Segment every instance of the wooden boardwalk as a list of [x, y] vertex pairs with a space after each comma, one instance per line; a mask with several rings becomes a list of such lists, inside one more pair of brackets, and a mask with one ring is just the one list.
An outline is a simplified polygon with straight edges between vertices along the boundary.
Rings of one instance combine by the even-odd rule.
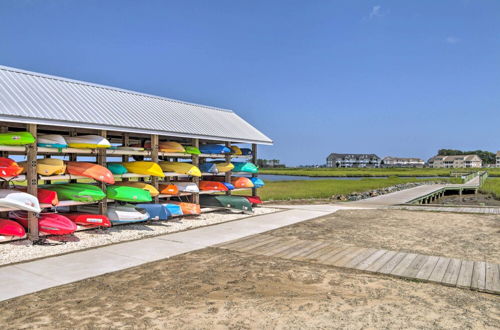
[[268, 234], [260, 234], [214, 246], [223, 249], [294, 260], [304, 261], [394, 276], [427, 282], [432, 282], [444, 285], [470, 289], [495, 294], [500, 294], [500, 265], [482, 261], [473, 261], [451, 258], [385, 250], [381, 249], [354, 247], [343, 247], [331, 242], [293, 239], [286, 237], [275, 236]]
[[421, 211], [444, 212], [466, 213], [481, 214], [493, 214], [497, 215], [500, 214], [500, 207], [477, 207], [455, 206], [457, 207], [451, 206], [443, 206], [431, 205], [421, 206], [406, 205], [402, 206], [392, 206], [388, 208], [393, 209], [410, 210]]

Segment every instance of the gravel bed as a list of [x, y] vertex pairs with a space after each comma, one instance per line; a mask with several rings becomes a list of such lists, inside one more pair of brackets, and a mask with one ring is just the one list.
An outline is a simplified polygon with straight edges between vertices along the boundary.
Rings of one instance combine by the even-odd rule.
[[79, 231], [75, 235], [58, 237], [54, 236], [47, 239], [48, 245], [32, 245], [28, 240], [13, 241], [8, 243], [0, 244], [0, 265], [4, 265], [34, 259], [66, 253], [74, 251], [154, 236], [181, 231], [214, 224], [240, 219], [252, 216], [276, 212], [280, 210], [267, 207], [254, 208], [253, 215], [232, 213], [223, 211], [217, 212], [207, 213], [194, 217], [179, 218], [179, 221], [163, 221], [139, 224], [122, 225], [103, 230], [97, 230]]

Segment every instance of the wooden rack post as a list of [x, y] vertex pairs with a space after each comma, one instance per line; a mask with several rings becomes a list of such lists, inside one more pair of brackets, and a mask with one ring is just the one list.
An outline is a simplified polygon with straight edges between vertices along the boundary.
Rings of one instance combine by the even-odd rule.
[[[199, 156], [194, 154], [192, 156], [192, 164], [197, 167], [199, 167], [200, 162], [199, 161]], [[199, 204], [199, 193], [193, 193], [192, 196], [192, 203]], [[192, 139], [192, 146], [196, 148], [199, 148], [199, 139]], [[192, 179], [194, 184], [195, 183], [198, 187], [201, 179], [198, 177], [193, 177]]]
[[[37, 146], [36, 142], [26, 145], [27, 159], [26, 180], [27, 178], [27, 193], [28, 193], [36, 197], [38, 188], [37, 171]], [[34, 241], [38, 240], [39, 236], [38, 223], [38, 219], [36, 213], [32, 212], [27, 212], [28, 226], [28, 236], [29, 240]], [[37, 135], [37, 124], [27, 124], [27, 129], [36, 139]]]
[[[252, 163], [256, 165], [257, 163], [257, 144], [252, 144]], [[252, 196], [257, 196], [257, 189], [258, 188], [254, 187], [252, 189]], [[253, 173], [252, 176], [252, 177], [256, 177], [258, 176], [257, 173]]]
[[[105, 148], [101, 148], [99, 149], [98, 150], [97, 157], [97, 161], [98, 165], [100, 165], [106, 167], [106, 150]], [[106, 215], [107, 211], [107, 198], [105, 197], [104, 199], [100, 200], [98, 204], [99, 212], [100, 214], [105, 215]], [[103, 182], [99, 182], [99, 185], [101, 189], [105, 192], [106, 192], [106, 184]], [[100, 136], [101, 136], [105, 138], [107, 137], [107, 133], [105, 130], [101, 130], [100, 132], [99, 130]]]
[[[9, 184], [8, 181], [2, 180], [0, 182], [0, 188], [5, 189], [7, 189]], [[0, 133], [4, 133], [8, 132], [8, 130], [7, 126], [1, 126], [0, 129]], [[0, 157], [8, 157], [8, 153], [4, 151], [1, 151], [0, 153]], [[7, 213], [6, 211], [4, 215], [2, 211], [0, 214], [0, 216], [4, 217], [8, 217]]]
[[[230, 183], [231, 183], [231, 181], [232, 171], [229, 171], [225, 173], [225, 182]], [[231, 161], [231, 155], [232, 154], [229, 153], [225, 154], [225, 161], [228, 163], [232, 162]], [[225, 145], [227, 148], [231, 148], [231, 144], [230, 142], [226, 142]], [[226, 195], [231, 195], [231, 191], [229, 189], [227, 192], [226, 190]]]
[[[155, 134], [151, 134], [151, 158], [152, 162], [157, 163], [158, 163], [159, 143], [159, 136]], [[154, 176], [151, 177], [151, 182], [154, 187], [158, 190], [159, 188], [158, 177]], [[159, 203], [159, 197], [155, 195], [154, 200], [155, 203]]]
[[[129, 135], [128, 133], [124, 133], [123, 136], [122, 144], [124, 147], [128, 147], [130, 142], [129, 141]], [[129, 160], [129, 155], [122, 155], [122, 162], [128, 162]], [[122, 178], [122, 181], [129, 181], [129, 178]]]

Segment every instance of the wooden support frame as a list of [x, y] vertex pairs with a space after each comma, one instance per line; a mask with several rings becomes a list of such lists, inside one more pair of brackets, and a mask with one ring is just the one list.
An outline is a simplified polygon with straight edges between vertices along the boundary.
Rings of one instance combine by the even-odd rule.
[[[152, 135], [151, 136], [151, 158], [152, 162], [157, 163], [158, 163], [159, 157], [158, 159], [159, 147], [159, 136], [154, 134]], [[152, 175], [151, 180], [151, 184], [158, 190], [159, 188], [158, 177]], [[159, 203], [159, 197], [155, 195], [154, 199], [154, 203]]]
[[[26, 145], [27, 159], [27, 167], [26, 171], [27, 185], [27, 193], [28, 193], [36, 197], [38, 191], [37, 168], [37, 146], [36, 142]], [[38, 219], [37, 214], [33, 212], [27, 212], [28, 226], [28, 236], [29, 240], [34, 241], [39, 240]], [[37, 124], [27, 124], [27, 128], [28, 132], [32, 134], [36, 140], [37, 134]]]
[[[124, 132], [122, 140], [122, 144], [124, 147], [128, 147], [130, 143], [129, 134]], [[129, 155], [123, 155], [122, 158], [122, 162], [128, 162], [129, 160]], [[129, 178], [122, 178], [122, 181], [129, 181]]]
[[[106, 167], [106, 149], [99, 149], [98, 152], [97, 157], [97, 161], [98, 165], [100, 165]], [[107, 205], [108, 201], [106, 197], [104, 199], [100, 200], [98, 204], [99, 212], [100, 214], [105, 215], [107, 214]], [[105, 138], [107, 137], [107, 132], [104, 130], [99, 130], [99, 135]], [[99, 182], [99, 186], [105, 193], [106, 189], [106, 184], [103, 182]]]
[[[231, 183], [232, 171], [229, 171], [225, 173], [225, 182]], [[228, 163], [230, 163], [232, 158], [230, 153], [229, 153], [225, 155], [225, 161]], [[227, 148], [231, 148], [231, 142], [226, 142], [225, 145]], [[231, 191], [229, 189], [227, 192], [226, 190], [226, 195], [231, 195]]]
[[[252, 144], [252, 162], [253, 164], [257, 164], [257, 144]], [[254, 197], [258, 195], [257, 190], [257, 188], [253, 187], [252, 190], [252, 196]], [[253, 172], [252, 177], [258, 177], [258, 174]]]
[[[192, 164], [197, 167], [199, 167], [200, 163], [200, 157], [197, 155], [192, 154]], [[197, 204], [200, 202], [199, 193], [193, 193], [191, 197], [191, 202]], [[192, 146], [196, 148], [199, 148], [199, 139], [192, 139]], [[193, 183], [194, 183], [199, 186], [200, 181], [200, 177], [193, 177], [192, 179]]]

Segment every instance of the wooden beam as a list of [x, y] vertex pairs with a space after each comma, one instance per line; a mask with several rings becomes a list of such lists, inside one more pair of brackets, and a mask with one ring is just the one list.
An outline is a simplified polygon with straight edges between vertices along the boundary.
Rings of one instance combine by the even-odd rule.
[[[199, 161], [199, 156], [193, 154], [192, 157], [192, 164], [197, 167], [199, 167], [200, 162]], [[199, 204], [199, 195], [198, 193], [194, 193], [191, 195], [191, 199], [192, 203]], [[192, 146], [196, 148], [199, 148], [199, 139], [192, 139]], [[200, 178], [198, 177], [193, 177], [192, 179], [193, 183], [194, 183], [199, 186]]]
[[[98, 165], [100, 165], [106, 167], [106, 149], [102, 148], [101, 147], [98, 151], [97, 156], [97, 161]], [[100, 214], [105, 215], [107, 214], [107, 198], [103, 198], [105, 199], [100, 200], [98, 204], [99, 212]], [[104, 130], [99, 130], [99, 135], [105, 138], [107, 137], [107, 132]], [[106, 184], [103, 182], [99, 182], [99, 185], [101, 189], [105, 192], [106, 192]]]
[[[26, 171], [27, 185], [27, 193], [28, 193], [36, 197], [38, 188], [37, 173], [37, 146], [36, 141], [34, 143], [26, 145], [27, 157], [27, 167]], [[39, 236], [38, 225], [38, 219], [36, 213], [32, 212], [28, 212], [27, 216], [28, 220], [28, 236], [29, 240], [34, 241], [38, 240]], [[27, 129], [36, 139], [37, 135], [37, 124], [27, 124]]]
[[[122, 144], [124, 147], [128, 147], [130, 143], [129, 140], [129, 135], [128, 133], [124, 133], [123, 136]], [[129, 155], [123, 155], [122, 158], [122, 162], [128, 162], [129, 160]], [[129, 181], [129, 178], [122, 178], [122, 181]]]
[[[257, 144], [252, 144], [252, 162], [253, 164], [257, 164]], [[257, 190], [257, 188], [253, 187], [252, 190], [252, 196], [254, 196], [254, 197], [258, 195]], [[257, 177], [258, 175], [257, 173], [253, 173], [252, 176], [253, 177]]]
[[[152, 135], [151, 136], [151, 158], [152, 162], [158, 163], [159, 141], [159, 136], [154, 134]], [[154, 187], [158, 190], [159, 189], [158, 178], [159, 177], [153, 176], [151, 178], [151, 182]], [[156, 196], [154, 198], [154, 202], [159, 204], [159, 198], [160, 197]]]
[[[231, 183], [231, 181], [232, 171], [229, 171], [225, 173], [225, 182]], [[231, 154], [226, 154], [225, 157], [225, 161], [228, 163], [232, 162], [231, 161]], [[230, 142], [226, 142], [225, 145], [226, 147], [231, 148], [231, 144]], [[229, 189], [227, 192], [226, 190], [226, 195], [231, 195], [231, 191]]]

